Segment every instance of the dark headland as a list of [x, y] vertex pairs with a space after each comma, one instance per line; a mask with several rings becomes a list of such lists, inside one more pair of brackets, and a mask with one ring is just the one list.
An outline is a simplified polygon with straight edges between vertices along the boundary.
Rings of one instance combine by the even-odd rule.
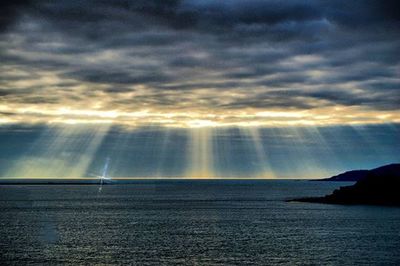
[[368, 170], [364, 177], [360, 178], [354, 185], [342, 187], [336, 190], [332, 194], [322, 197], [315, 197], [295, 199], [290, 201], [310, 202], [334, 204], [359, 204], [382, 205], [400, 206], [400, 164], [392, 164], [369, 170]]
[[366, 177], [369, 172], [369, 170], [351, 170], [353, 171], [349, 171], [327, 178], [312, 180], [313, 181], [336, 181], [341, 182], [346, 181], [355, 182], [360, 180]]

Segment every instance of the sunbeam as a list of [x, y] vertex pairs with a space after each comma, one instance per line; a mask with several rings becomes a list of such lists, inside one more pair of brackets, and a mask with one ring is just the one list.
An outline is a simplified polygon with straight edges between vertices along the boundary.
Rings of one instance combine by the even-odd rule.
[[188, 172], [187, 176], [193, 178], [214, 178], [213, 163], [213, 149], [212, 132], [212, 128], [203, 127], [201, 128], [196, 128], [189, 130], [189, 135], [188, 150], [190, 158], [188, 168]]
[[318, 178], [351, 168], [370, 168], [400, 160], [397, 148], [400, 144], [398, 136], [399, 125], [393, 125], [322, 127], [270, 127], [266, 128], [250, 127], [241, 128], [201, 127], [183, 130], [157, 127], [127, 128], [108, 125], [83, 127], [76, 125], [65, 126], [11, 127], [3, 127], [0, 134], [3, 150], [8, 151], [0, 156], [0, 177], [90, 177], [92, 173], [101, 171], [107, 156], [113, 160], [109, 170], [111, 176], [121, 178], [299, 178]]
[[265, 147], [263, 143], [263, 138], [260, 133], [260, 129], [257, 127], [242, 127], [244, 128], [240, 128], [240, 132], [248, 138], [249, 138], [257, 159], [256, 164], [258, 171], [257, 177], [264, 178], [273, 178], [276, 176], [275, 175], [271, 169], [271, 167]]
[[109, 129], [108, 124], [90, 128], [78, 126], [56, 127], [46, 128], [37, 140], [33, 143], [31, 147], [27, 147], [26, 153], [9, 167], [5, 175], [11, 177], [81, 177], [85, 176], [92, 161], [97, 151]]

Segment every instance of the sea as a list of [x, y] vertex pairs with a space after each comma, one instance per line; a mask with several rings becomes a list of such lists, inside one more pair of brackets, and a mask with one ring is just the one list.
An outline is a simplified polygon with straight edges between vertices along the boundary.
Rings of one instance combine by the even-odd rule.
[[400, 208], [392, 207], [354, 205], [350, 206], [312, 203], [287, 202], [288, 199], [310, 196], [320, 196], [330, 193], [338, 187], [353, 184], [346, 182], [320, 182], [301, 180], [137, 180], [128, 183], [98, 186], [92, 185], [0, 185], [0, 265], [300, 265], [400, 265]]

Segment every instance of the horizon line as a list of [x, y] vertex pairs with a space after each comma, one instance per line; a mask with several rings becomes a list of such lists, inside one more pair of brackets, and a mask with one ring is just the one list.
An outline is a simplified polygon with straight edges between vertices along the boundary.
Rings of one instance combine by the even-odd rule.
[[[120, 177], [116, 178], [112, 178], [112, 180], [121, 181], [128, 180], [126, 181], [133, 180], [311, 180], [316, 179], [314, 180], [326, 178], [327, 177], [272, 177], [274, 178], [268, 177]], [[99, 178], [89, 177], [0, 177], [0, 182], [6, 180], [48, 180], [71, 180], [75, 181], [80, 180], [100, 180]]]

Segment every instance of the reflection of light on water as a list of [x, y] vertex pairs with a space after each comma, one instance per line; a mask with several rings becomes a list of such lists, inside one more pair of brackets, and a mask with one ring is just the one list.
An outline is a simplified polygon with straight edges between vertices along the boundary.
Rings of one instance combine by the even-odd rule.
[[102, 175], [98, 177], [100, 181], [99, 190], [97, 191], [101, 193], [104, 182], [111, 182], [112, 177], [108, 176], [108, 171], [110, 160], [110, 159], [111, 158], [107, 157], [103, 168]]

